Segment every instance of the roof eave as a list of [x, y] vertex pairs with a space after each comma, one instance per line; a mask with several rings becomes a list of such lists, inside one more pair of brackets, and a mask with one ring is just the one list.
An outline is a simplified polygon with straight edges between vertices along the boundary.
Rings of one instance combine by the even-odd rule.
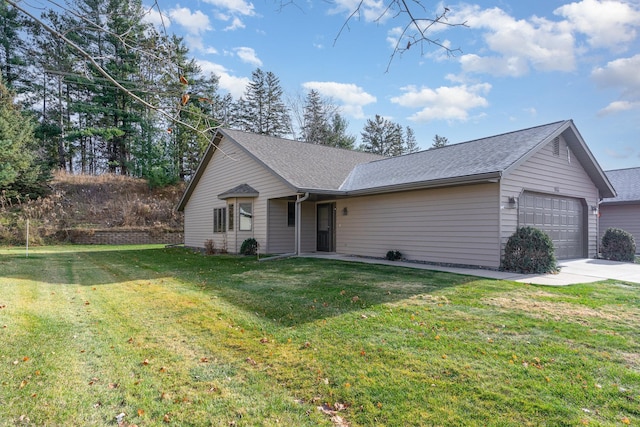
[[470, 175], [439, 179], [406, 183], [353, 190], [343, 192], [347, 195], [354, 196], [385, 193], [413, 190], [464, 185], [487, 183], [497, 183], [501, 178], [502, 174], [499, 170], [480, 174]]

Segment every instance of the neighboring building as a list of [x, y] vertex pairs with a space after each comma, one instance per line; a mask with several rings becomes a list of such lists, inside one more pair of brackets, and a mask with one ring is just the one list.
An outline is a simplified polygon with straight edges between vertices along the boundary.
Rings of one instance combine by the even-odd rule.
[[388, 250], [399, 250], [408, 260], [499, 268], [505, 243], [518, 226], [531, 225], [547, 231], [554, 242], [558, 259], [592, 257], [597, 255], [597, 205], [600, 198], [616, 196], [614, 190], [573, 123], [569, 120], [391, 158], [220, 128], [205, 154], [178, 207], [185, 215], [185, 246], [203, 248], [206, 240], [214, 240], [215, 246], [236, 253], [245, 238], [256, 237], [263, 253], [334, 252], [361, 256], [384, 257]]
[[604, 233], [607, 228], [617, 228], [622, 229], [632, 234], [636, 243], [636, 251], [640, 254], [640, 167], [607, 171], [606, 175], [616, 191], [617, 196], [603, 199], [600, 205], [600, 238]]

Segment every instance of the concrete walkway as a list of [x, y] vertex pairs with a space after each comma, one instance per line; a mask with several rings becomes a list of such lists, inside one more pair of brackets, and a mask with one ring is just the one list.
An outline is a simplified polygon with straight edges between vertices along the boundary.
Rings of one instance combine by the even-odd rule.
[[588, 283], [610, 279], [640, 283], [640, 264], [625, 263], [596, 259], [587, 259], [565, 260], [558, 262], [561, 271], [556, 274], [528, 275], [499, 271], [481, 269], [454, 267], [449, 267], [409, 262], [393, 261], [336, 254], [328, 254], [311, 253], [299, 255], [303, 257], [331, 259], [345, 261], [396, 266], [454, 273], [494, 279], [507, 280], [525, 283], [555, 286], [562, 286], [581, 283]]

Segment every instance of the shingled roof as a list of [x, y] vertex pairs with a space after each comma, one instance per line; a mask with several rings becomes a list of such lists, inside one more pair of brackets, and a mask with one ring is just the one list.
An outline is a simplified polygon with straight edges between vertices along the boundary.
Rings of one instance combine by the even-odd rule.
[[550, 124], [443, 147], [367, 163], [356, 167], [342, 186], [342, 190], [350, 192], [375, 188], [411, 185], [446, 183], [452, 180], [467, 180], [494, 179], [500, 178], [501, 174], [533, 151], [542, 143], [550, 141], [567, 122], [556, 122]]
[[268, 168], [298, 190], [338, 190], [343, 182], [356, 165], [384, 158], [383, 156], [367, 153], [331, 147], [235, 130], [221, 129], [220, 133], [231, 139], [243, 147], [254, 159]]
[[599, 190], [602, 197], [614, 197], [616, 192], [570, 119], [548, 124], [392, 158], [367, 153], [336, 148], [228, 129], [219, 129], [212, 143], [206, 152], [193, 180], [189, 185], [178, 207], [182, 210], [222, 137], [227, 138], [242, 147], [249, 156], [281, 179], [296, 192], [312, 192], [320, 194], [353, 195], [482, 182], [496, 182], [523, 163], [556, 137], [562, 135], [572, 152]]
[[607, 198], [603, 199], [602, 204], [609, 204], [640, 203], [640, 167], [632, 168], [606, 171], [605, 173], [615, 189], [617, 194], [617, 197]]

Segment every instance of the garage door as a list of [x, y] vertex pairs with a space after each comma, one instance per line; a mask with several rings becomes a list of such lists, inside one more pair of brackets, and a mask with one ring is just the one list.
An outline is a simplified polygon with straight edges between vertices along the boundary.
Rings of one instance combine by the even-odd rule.
[[524, 192], [519, 201], [519, 225], [536, 227], [546, 232], [551, 238], [555, 246], [557, 259], [584, 258], [584, 231], [583, 208], [582, 203], [577, 199], [560, 197], [552, 195]]

